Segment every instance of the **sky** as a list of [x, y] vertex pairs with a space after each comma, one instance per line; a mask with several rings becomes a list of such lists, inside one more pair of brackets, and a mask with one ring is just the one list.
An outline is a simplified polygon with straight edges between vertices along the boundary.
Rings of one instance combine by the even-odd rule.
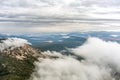
[[113, 31], [120, 31], [120, 0], [0, 0], [0, 32], [64, 32], [83, 31], [104, 31], [108, 30]]

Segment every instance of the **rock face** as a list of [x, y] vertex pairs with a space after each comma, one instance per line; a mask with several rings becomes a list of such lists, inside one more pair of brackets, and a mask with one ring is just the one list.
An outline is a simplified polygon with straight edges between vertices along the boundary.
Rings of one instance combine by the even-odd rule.
[[0, 80], [25, 80], [29, 79], [30, 75], [33, 71], [34, 67], [34, 61], [36, 61], [38, 57], [42, 57], [42, 58], [46, 57], [46, 56], [42, 54], [40, 50], [37, 49], [32, 47], [30, 43], [29, 44], [26, 40], [15, 38], [16, 39], [12, 38], [8, 38], [10, 39], [0, 39]]
[[31, 57], [35, 58], [39, 57], [43, 57], [45, 55], [42, 55], [40, 50], [33, 48], [31, 45], [25, 44], [24, 45], [11, 50], [12, 49], [6, 49], [0, 52], [4, 54], [2, 55], [6, 55], [10, 57], [15, 58], [19, 60], [23, 60], [28, 58]]

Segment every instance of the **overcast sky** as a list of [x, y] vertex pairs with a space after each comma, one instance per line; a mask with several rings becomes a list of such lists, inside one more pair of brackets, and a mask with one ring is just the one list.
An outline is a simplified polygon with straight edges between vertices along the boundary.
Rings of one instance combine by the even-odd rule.
[[120, 30], [120, 0], [0, 0], [0, 32], [62, 32], [81, 31], [102, 30]]

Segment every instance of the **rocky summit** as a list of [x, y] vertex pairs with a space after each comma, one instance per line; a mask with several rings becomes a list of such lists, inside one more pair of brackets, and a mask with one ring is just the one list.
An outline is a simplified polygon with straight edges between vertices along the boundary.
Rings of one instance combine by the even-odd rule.
[[23, 60], [28, 58], [31, 57], [36, 58], [40, 56], [44, 56], [41, 54], [41, 51], [32, 47], [31, 45], [25, 44], [23, 46], [17, 47], [11, 50], [12, 49], [6, 49], [0, 52], [4, 55], [8, 55], [7, 56], [20, 60]]
[[44, 58], [48, 56], [43, 55], [40, 50], [37, 49], [32, 47], [32, 45], [26, 40], [18, 38], [9, 38], [7, 39], [0, 39], [0, 80], [25, 80], [29, 79], [30, 76], [33, 71], [34, 67], [34, 61], [38, 61], [37, 60], [38, 57]]

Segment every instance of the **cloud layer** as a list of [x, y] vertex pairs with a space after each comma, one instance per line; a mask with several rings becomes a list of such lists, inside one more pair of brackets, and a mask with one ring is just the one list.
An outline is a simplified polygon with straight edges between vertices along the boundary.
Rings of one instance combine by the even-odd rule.
[[[101, 1], [95, 0], [54, 0], [1, 0], [0, 3], [0, 29], [1, 31], [5, 31], [5, 30], [1, 28], [8, 27], [9, 27], [13, 30], [17, 28], [21, 27], [21, 28], [17, 30], [21, 32], [25, 30], [27, 26], [28, 31], [33, 31], [33, 32], [37, 30], [37, 32], [41, 31], [45, 31], [47, 32], [49, 28], [51, 32], [56, 30], [56, 28], [58, 33], [58, 31], [62, 31], [81, 30], [100, 30], [115, 29], [120, 29], [119, 26], [120, 26], [119, 21], [120, 23], [120, 14], [119, 16], [120, 10], [119, 11], [120, 6], [119, 5], [120, 1], [118, 0], [112, 1], [114, 0], [105, 1], [107, 0], [99, 0]], [[65, 28], [65, 30], [62, 30], [61, 27]], [[48, 27], [53, 27], [55, 28], [50, 28]], [[74, 29], [72, 28], [73, 26], [74, 28]], [[10, 30], [9, 28], [8, 30]]]
[[32, 75], [31, 76], [30, 80], [80, 80], [78, 79], [85, 80], [119, 80], [120, 70], [120, 63], [119, 65], [120, 57], [120, 44], [119, 44], [115, 42], [107, 42], [97, 38], [89, 38], [83, 45], [73, 49], [71, 49], [69, 50], [78, 56], [82, 56], [85, 59], [80, 61], [75, 58], [77, 57], [71, 56], [59, 55], [62, 53], [54, 52], [45, 52], [45, 54], [54, 55], [54, 54], [60, 56], [58, 59], [42, 59], [40, 58], [38, 62], [35, 62], [35, 65], [36, 67]]

